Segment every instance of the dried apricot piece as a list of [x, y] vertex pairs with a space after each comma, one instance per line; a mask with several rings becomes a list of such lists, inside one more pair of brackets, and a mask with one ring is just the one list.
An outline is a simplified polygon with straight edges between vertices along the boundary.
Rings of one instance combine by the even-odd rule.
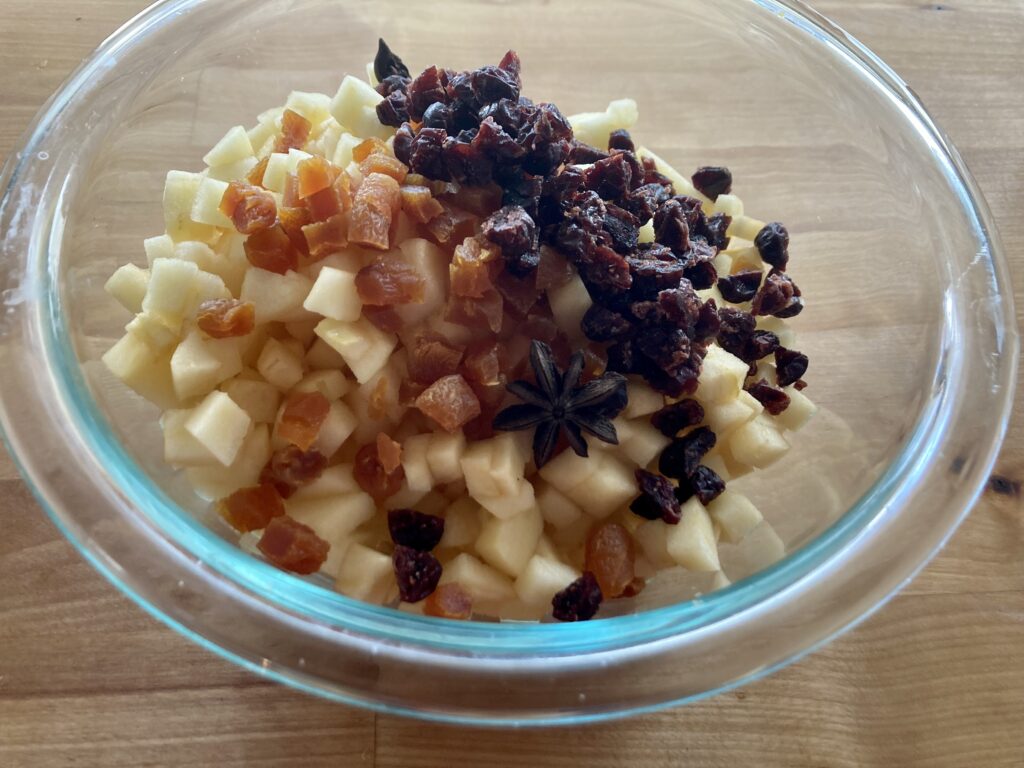
[[386, 142], [376, 137], [371, 137], [366, 139], [352, 149], [352, 157], [355, 162], [360, 163], [374, 153], [389, 153]]
[[315, 222], [323, 221], [349, 210], [352, 204], [351, 183], [351, 178], [347, 173], [341, 172], [332, 185], [309, 196], [305, 201], [311, 220]]
[[356, 455], [354, 463], [354, 477], [361, 488], [378, 502], [385, 500], [399, 491], [404, 477], [404, 470], [400, 465], [390, 472], [386, 471], [376, 443], [371, 443], [360, 448]]
[[500, 251], [479, 236], [466, 237], [455, 249], [453, 258], [449, 267], [451, 292], [455, 296], [481, 299], [494, 288], [495, 281], [503, 266]]
[[299, 180], [297, 174], [285, 174], [284, 187], [282, 194], [282, 206], [286, 208], [297, 208], [303, 206], [303, 201], [299, 194]]
[[464, 375], [469, 381], [482, 385], [495, 385], [499, 384], [507, 362], [503, 353], [503, 347], [495, 340], [483, 340], [474, 343], [467, 350], [462, 368]]
[[303, 200], [318, 192], [330, 188], [338, 176], [339, 170], [322, 156], [315, 156], [302, 160], [297, 167], [297, 187], [298, 197]]
[[280, 226], [285, 232], [298, 254], [306, 254], [310, 251], [302, 228], [311, 223], [310, 214], [304, 206], [288, 207], [281, 206], [278, 212]]
[[360, 162], [359, 168], [363, 175], [367, 176], [373, 173], [378, 173], [392, 177], [400, 184], [404, 181], [408, 173], [408, 167], [391, 155], [379, 152], [370, 155]]
[[327, 457], [315, 450], [304, 451], [292, 444], [273, 453], [268, 463], [261, 472], [260, 483], [272, 483], [282, 497], [287, 499], [300, 487], [316, 480], [327, 466]]
[[424, 333], [416, 336], [410, 348], [407, 365], [410, 378], [420, 384], [429, 385], [444, 376], [458, 373], [464, 350], [462, 347], [453, 344], [439, 334], [431, 333]]
[[214, 299], [201, 302], [197, 314], [197, 326], [208, 336], [219, 339], [243, 336], [251, 332], [255, 326], [255, 308], [253, 302], [244, 302], [234, 299]]
[[422, 302], [425, 290], [425, 281], [421, 273], [412, 267], [393, 258], [381, 257], [361, 269], [355, 277], [355, 285], [363, 305], [390, 306]]
[[220, 502], [220, 513], [232, 527], [241, 532], [247, 532], [265, 528], [271, 519], [286, 514], [281, 496], [271, 484], [262, 484], [257, 486], [239, 489]]
[[288, 442], [307, 452], [316, 440], [330, 410], [330, 403], [320, 391], [293, 393], [287, 398], [277, 426], [277, 435]]
[[277, 207], [274, 197], [264, 189], [244, 183], [234, 181], [229, 183], [220, 203], [220, 211], [231, 219], [237, 231], [242, 234], [249, 235], [273, 226], [277, 218]]
[[461, 375], [455, 374], [438, 379], [416, 398], [415, 405], [423, 413], [449, 432], [454, 432], [482, 413], [480, 403], [474, 391]]
[[406, 185], [401, 188], [401, 200], [402, 210], [416, 223], [425, 224], [442, 213], [444, 209], [440, 202], [435, 199], [428, 187], [419, 185]]
[[460, 297], [455, 295], [450, 296], [445, 311], [444, 320], [476, 330], [483, 328], [489, 328], [493, 333], [497, 333], [501, 330], [504, 318], [503, 301], [500, 293], [493, 289], [485, 292], [481, 298]]
[[390, 474], [395, 472], [401, 465], [401, 461], [402, 449], [401, 444], [393, 440], [385, 433], [382, 432], [377, 435], [376, 443], [378, 455], [382, 467], [386, 473]]
[[309, 527], [287, 516], [282, 516], [271, 520], [256, 546], [270, 562], [282, 569], [299, 574], [308, 575], [318, 571], [326, 559], [331, 545], [322, 539]]
[[287, 153], [289, 149], [301, 149], [306, 144], [313, 125], [306, 118], [290, 109], [286, 109], [282, 116], [282, 127], [281, 134], [276, 140], [273, 151], [277, 153]]
[[337, 214], [324, 221], [314, 222], [304, 225], [301, 230], [306, 242], [311, 256], [317, 259], [323, 258], [346, 247], [348, 243], [348, 225], [344, 214]]
[[400, 188], [396, 180], [387, 175], [374, 173], [364, 178], [357, 191], [353, 201], [348, 234], [350, 242], [383, 250], [388, 250], [390, 243], [390, 228], [400, 203]]
[[488, 216], [497, 209], [501, 207], [502, 195], [502, 188], [495, 183], [483, 186], [477, 186], [463, 185], [451, 198], [452, 203], [457, 207], [479, 216]]
[[397, 314], [393, 308], [380, 306], [365, 305], [363, 308], [363, 316], [379, 329], [391, 333], [396, 333], [404, 329], [406, 326], [400, 315]]
[[635, 576], [635, 544], [624, 527], [616, 523], [606, 523], [592, 529], [586, 540], [585, 569], [593, 573], [604, 596], [611, 598], [621, 595], [633, 581]]
[[450, 582], [445, 584], [440, 584], [426, 599], [424, 603], [424, 613], [429, 616], [457, 620], [467, 620], [472, 616], [473, 602], [471, 595], [457, 583]]
[[472, 236], [478, 223], [478, 217], [466, 211], [442, 203], [443, 212], [435, 216], [427, 223], [426, 228], [429, 235], [439, 244], [446, 244], [450, 242], [461, 242], [465, 237]]
[[256, 162], [258, 163], [249, 171], [246, 177], [247, 181], [254, 186], [263, 187], [264, 178], [265, 172], [269, 164], [269, 155]]
[[250, 235], [244, 242], [244, 248], [248, 261], [255, 267], [283, 275], [289, 271], [298, 268], [298, 253], [288, 235], [280, 224]]

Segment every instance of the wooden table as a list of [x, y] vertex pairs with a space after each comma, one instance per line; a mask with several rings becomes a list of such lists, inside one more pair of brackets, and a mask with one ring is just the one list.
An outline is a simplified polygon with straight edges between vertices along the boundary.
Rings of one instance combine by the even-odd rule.
[[[941, 556], [901, 595], [857, 630], [772, 678], [697, 705], [599, 727], [511, 732], [442, 727], [379, 716], [315, 700], [254, 677], [198, 648], [140, 611], [89, 567], [41, 514], [7, 458], [0, 456], [0, 759], [2, 768], [65, 766], [382, 766], [693, 766], [1024, 766], [1024, 520], [1020, 486], [1024, 475], [1024, 414], [1017, 412], [1000, 462], [981, 503]], [[963, 152], [995, 212], [1018, 282], [1018, 309], [1024, 308], [1024, 8], [1019, 0], [952, 0], [942, 4], [908, 0], [819, 0], [814, 4], [880, 53], [914, 87]], [[0, 5], [0, 157], [10, 149], [41, 103], [106, 34], [145, 5], [145, 0], [5, 0]]]

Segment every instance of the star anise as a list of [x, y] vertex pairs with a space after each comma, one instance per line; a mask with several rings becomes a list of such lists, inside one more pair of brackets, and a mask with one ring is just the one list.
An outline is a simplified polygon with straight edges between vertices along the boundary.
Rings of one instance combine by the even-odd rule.
[[588, 433], [607, 443], [618, 444], [616, 429], [611, 420], [623, 410], [628, 400], [625, 377], [618, 373], [608, 372], [582, 385], [578, 383], [584, 366], [584, 354], [580, 351], [574, 352], [564, 373], [559, 371], [549, 344], [535, 340], [531, 342], [530, 359], [537, 384], [522, 380], [509, 383], [507, 389], [522, 400], [523, 404], [512, 405], [497, 414], [493, 422], [494, 430], [517, 431], [536, 427], [533, 442], [534, 462], [539, 469], [552, 457], [562, 430], [576, 455], [588, 457], [588, 448], [583, 433]]

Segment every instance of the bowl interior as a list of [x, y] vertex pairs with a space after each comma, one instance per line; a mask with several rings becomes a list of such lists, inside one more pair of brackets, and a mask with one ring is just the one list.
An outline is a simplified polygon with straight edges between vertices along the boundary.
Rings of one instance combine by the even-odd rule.
[[[129, 260], [144, 265], [142, 238], [162, 233], [161, 191], [169, 169], [200, 170], [202, 154], [233, 124], [251, 125], [260, 111], [283, 103], [291, 89], [333, 93], [345, 73], [362, 74], [380, 35], [417, 71], [432, 63], [459, 69], [497, 61], [507, 48], [517, 49], [524, 63], [524, 94], [557, 103], [566, 114], [603, 108], [609, 100], [629, 95], [639, 103], [641, 117], [633, 136], [687, 174], [699, 165], [728, 164], [748, 213], [760, 219], [783, 221], [792, 234], [790, 271], [804, 292], [808, 308], [794, 321], [800, 348], [811, 358], [808, 393], [822, 409], [781, 464], [734, 483], [755, 501], [792, 553], [816, 538], [860, 499], [906, 446], [933, 386], [945, 331], [944, 300], [956, 255], [977, 247], [959, 200], [897, 103], [859, 79], [836, 48], [808, 44], [808, 32], [780, 22], [769, 9], [750, 2], [590, 2], [582, 14], [575, 3], [474, 4], [294, 0], [251, 2], [204, 8], [202, 25], [165, 20], [144, 49], [126, 51], [117, 66], [125, 73], [99, 92], [92, 125], [83, 126], [76, 171], [62, 192], [59, 255], [60, 309], [70, 353], [81, 365], [82, 399], [103, 417], [97, 428], [112, 430], [133, 463], [188, 514], [205, 522], [214, 533], [229, 539], [232, 534], [164, 463], [156, 410], [114, 380], [98, 361], [130, 319], [102, 290], [113, 269]], [[741, 546], [722, 548], [726, 573], [736, 581], [766, 565]], [[694, 585], [650, 590], [643, 608], [692, 597]]]

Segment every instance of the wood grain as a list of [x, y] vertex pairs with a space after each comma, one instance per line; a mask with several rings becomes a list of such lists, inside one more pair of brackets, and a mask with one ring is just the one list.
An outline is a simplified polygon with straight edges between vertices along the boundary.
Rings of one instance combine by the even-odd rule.
[[[456, 765], [645, 766], [1024, 766], [1024, 522], [1020, 483], [1024, 478], [1024, 415], [1019, 408], [989, 491], [947, 548], [907, 590], [857, 629], [811, 657], [758, 684], [696, 705], [599, 727], [512, 732], [435, 727], [343, 708], [269, 684], [196, 647], [153, 620], [106, 584], [61, 538], [35, 505], [6, 456], [0, 461], [0, 709], [0, 766], [307, 766], [374, 765], [407, 768]], [[941, 4], [908, 0], [819, 0], [814, 4], [878, 52], [910, 82], [957, 144], [981, 184], [998, 221], [1017, 280], [1018, 312], [1024, 309], [1024, 9], [1018, 0], [951, 0]], [[7, 0], [0, 4], [0, 86], [5, 108], [0, 120], [0, 156], [10, 149], [41, 103], [100, 40], [145, 4], [140, 0], [98, 0], [94, 2]]]

